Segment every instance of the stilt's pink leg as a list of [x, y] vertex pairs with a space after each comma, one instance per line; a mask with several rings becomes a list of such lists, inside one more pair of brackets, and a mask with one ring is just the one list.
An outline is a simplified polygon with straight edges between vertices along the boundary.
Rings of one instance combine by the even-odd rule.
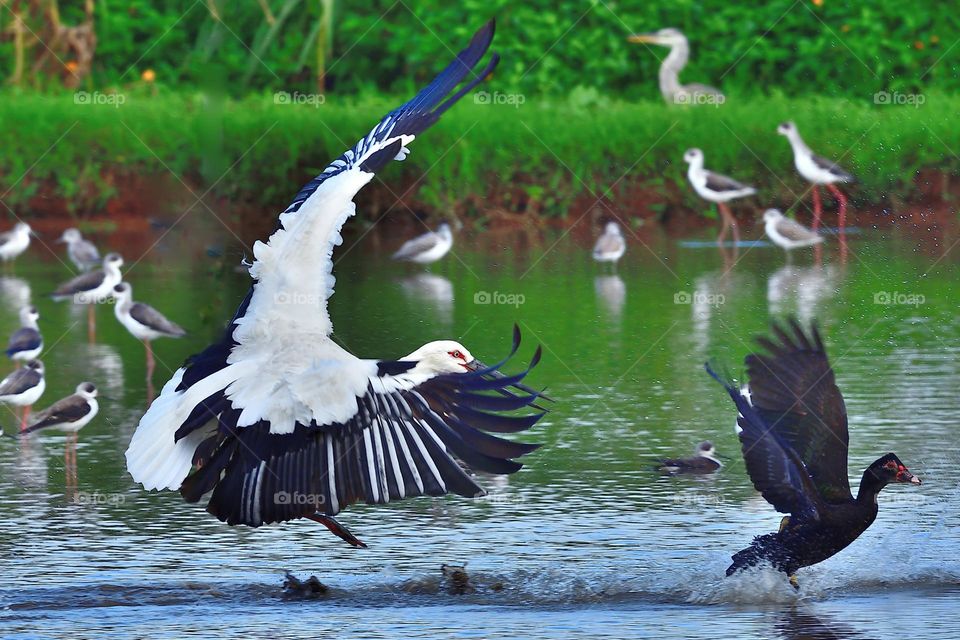
[[717, 240], [718, 244], [722, 245], [726, 237], [728, 229], [732, 226], [731, 222], [732, 216], [724, 203], [717, 203], [718, 208], [722, 221], [722, 228]]
[[839, 210], [838, 215], [838, 226], [841, 233], [843, 233], [845, 226], [845, 222], [847, 201], [846, 197], [839, 188], [832, 184], [827, 184], [828, 188], [838, 200], [838, 206]]
[[96, 322], [94, 304], [88, 304], [88, 339], [92, 344], [95, 340], [96, 330]]
[[144, 343], [146, 351], [146, 357], [147, 377], [148, 381], [153, 379], [152, 378], [155, 367], [155, 362], [152, 350], [152, 343], [148, 340], [144, 340]]
[[819, 229], [822, 212], [821, 205], [821, 201], [819, 191], [819, 187], [815, 184], [812, 189], [812, 194], [814, 206], [814, 218], [812, 226], [812, 230], [815, 232]]

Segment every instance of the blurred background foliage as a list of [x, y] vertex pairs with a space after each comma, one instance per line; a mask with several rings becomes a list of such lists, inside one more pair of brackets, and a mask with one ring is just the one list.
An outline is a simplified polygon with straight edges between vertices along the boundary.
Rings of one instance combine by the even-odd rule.
[[706, 81], [722, 87], [729, 95], [765, 93], [776, 89], [789, 95], [813, 93], [834, 96], [860, 96], [881, 90], [916, 91], [926, 87], [960, 90], [960, 77], [949, 63], [959, 55], [960, 14], [951, 2], [896, 3], [889, 0], [781, 0], [743, 4], [726, 0], [673, 0], [667, 2], [600, 0], [419, 0], [255, 0], [234, 3], [223, 0], [89, 0], [69, 3], [46, 0], [9, 0], [0, 11], [0, 80], [16, 79], [18, 15], [25, 21], [21, 45], [27, 66], [18, 83], [47, 89], [70, 72], [48, 64], [31, 74], [32, 64], [44, 54], [43, 39], [68, 67], [81, 63], [68, 43], [57, 42], [50, 14], [56, 12], [59, 25], [93, 24], [96, 42], [91, 68], [81, 81], [88, 88], [123, 87], [151, 69], [159, 86], [222, 87], [234, 96], [261, 90], [316, 90], [317, 86], [343, 94], [374, 92], [405, 93], [428, 77], [486, 18], [497, 17], [499, 34], [495, 46], [503, 56], [496, 84], [511, 90], [559, 96], [581, 87], [630, 98], [656, 96], [656, 69], [667, 50], [626, 43], [627, 34], [670, 26], [681, 28], [690, 38], [693, 54], [684, 79]]

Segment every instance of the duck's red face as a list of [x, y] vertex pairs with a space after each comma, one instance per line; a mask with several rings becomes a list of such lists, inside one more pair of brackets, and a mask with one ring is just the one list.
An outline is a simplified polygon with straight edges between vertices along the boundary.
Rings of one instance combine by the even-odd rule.
[[882, 464], [881, 470], [883, 477], [887, 478], [887, 482], [908, 483], [920, 485], [922, 483], [921, 479], [911, 473], [899, 459], [897, 456], [891, 453], [886, 456], [881, 460]]

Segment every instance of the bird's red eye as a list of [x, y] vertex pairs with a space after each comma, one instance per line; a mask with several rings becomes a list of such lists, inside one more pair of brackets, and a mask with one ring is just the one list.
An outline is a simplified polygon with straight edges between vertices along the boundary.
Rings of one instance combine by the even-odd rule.
[[453, 357], [453, 358], [463, 360], [465, 359], [461, 351], [457, 350], [452, 351], [447, 353]]

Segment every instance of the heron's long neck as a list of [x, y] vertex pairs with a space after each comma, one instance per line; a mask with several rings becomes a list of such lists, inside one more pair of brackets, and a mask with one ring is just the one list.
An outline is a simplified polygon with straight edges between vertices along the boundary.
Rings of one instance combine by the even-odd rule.
[[679, 82], [679, 74], [686, 64], [689, 56], [689, 46], [684, 42], [680, 42], [672, 46], [668, 55], [661, 65], [659, 72], [659, 81], [661, 92], [668, 101], [677, 93], [681, 90], [681, 86]]

